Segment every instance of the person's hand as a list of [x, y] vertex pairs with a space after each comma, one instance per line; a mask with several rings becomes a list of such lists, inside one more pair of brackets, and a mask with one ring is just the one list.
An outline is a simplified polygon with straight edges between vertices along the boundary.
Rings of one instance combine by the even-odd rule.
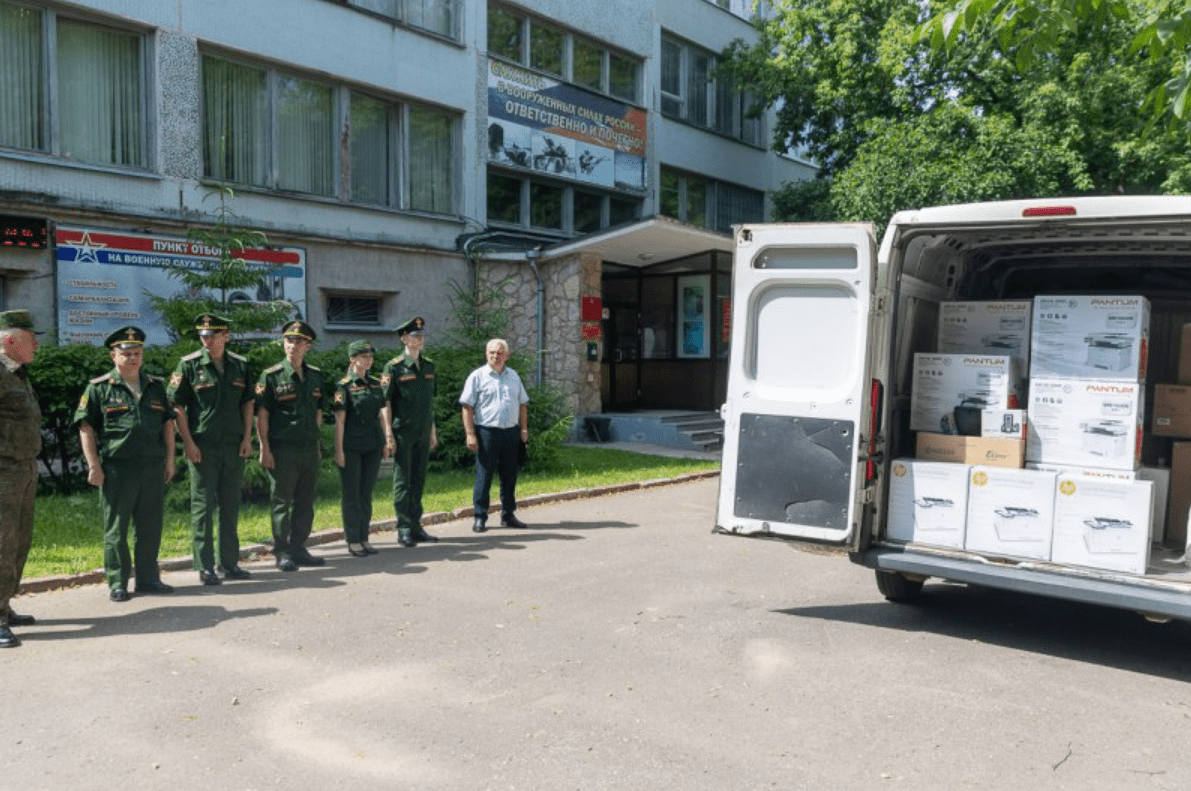
[[467, 449], [473, 452], [477, 451], [478, 447], [478, 443], [477, 438], [475, 434], [468, 434], [465, 441]]
[[176, 471], [176, 467], [174, 459], [165, 459], [164, 479], [166, 483], [170, 482], [174, 476]]
[[97, 487], [102, 487], [105, 481], [105, 474], [101, 466], [94, 466], [89, 467], [87, 480], [90, 485]]
[[430, 444], [429, 446], [431, 451], [435, 450], [438, 443], [437, 438], [436, 427], [432, 425], [430, 439]]
[[274, 457], [270, 450], [262, 447], [259, 453], [259, 462], [264, 469], [269, 470], [273, 469], [275, 465]]
[[252, 451], [252, 444], [251, 437], [242, 441], [239, 448], [239, 457], [243, 459], [250, 458]]
[[183, 449], [185, 458], [192, 463], [197, 464], [202, 462], [202, 452], [194, 441], [183, 441]]
[[397, 443], [394, 437], [391, 436], [386, 439], [385, 451], [386, 450], [389, 456], [395, 456], [397, 451]]
[[336, 450], [334, 454], [334, 462], [338, 467], [343, 468], [346, 466], [346, 462], [345, 453], [341, 450]]
[[528, 438], [528, 429], [526, 428], [521, 430], [520, 435], [521, 441], [527, 442]]

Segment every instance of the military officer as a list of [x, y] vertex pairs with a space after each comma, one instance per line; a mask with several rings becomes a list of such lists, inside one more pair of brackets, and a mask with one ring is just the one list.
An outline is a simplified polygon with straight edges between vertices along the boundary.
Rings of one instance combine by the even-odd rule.
[[145, 334], [139, 327], [127, 326], [112, 333], [106, 340], [115, 369], [89, 382], [76, 410], [73, 423], [79, 427], [81, 447], [88, 465], [88, 482], [102, 489], [104, 510], [104, 567], [112, 601], [121, 602], [129, 600], [128, 583], [134, 572], [128, 542], [128, 524], [135, 524], [135, 593], [173, 593], [173, 588], [161, 581], [157, 563], [162, 531], [165, 483], [174, 476], [174, 412], [170, 407], [164, 380], [141, 372]]
[[419, 542], [436, 542], [437, 538], [427, 533], [421, 525], [423, 493], [429, 454], [438, 445], [434, 419], [435, 369], [433, 362], [421, 355], [424, 344], [424, 319], [418, 316], [396, 328], [405, 346], [404, 352], [388, 362], [382, 371], [381, 384], [385, 397], [384, 416], [386, 444], [394, 460], [393, 500], [398, 524], [398, 544], [409, 548]]
[[184, 454], [190, 464], [191, 517], [193, 530], [193, 563], [203, 585], [217, 585], [214, 522], [218, 513], [218, 562], [224, 579], [246, 579], [250, 574], [239, 566], [238, 516], [244, 465], [252, 450], [253, 394], [247, 359], [225, 348], [230, 336], [230, 321], [210, 312], [196, 317], [194, 327], [204, 348], [182, 358], [170, 380], [167, 392], [175, 411]]
[[283, 327], [283, 342], [286, 360], [263, 371], [256, 386], [257, 431], [260, 448], [259, 460], [271, 478], [272, 527], [276, 565], [282, 571], [294, 571], [300, 566], [323, 566], [326, 560], [310, 553], [304, 545], [313, 528], [314, 500], [320, 463], [319, 432], [330, 396], [322, 371], [305, 363], [304, 359], [317, 336], [312, 327], [303, 321], [294, 320]]
[[346, 542], [351, 555], [361, 557], [377, 552], [368, 541], [372, 510], [373, 493], [382, 457], [387, 457], [382, 411], [384, 396], [378, 379], [369, 373], [374, 361], [375, 347], [366, 341], [358, 340], [348, 345], [350, 363], [348, 373], [337, 382], [332, 407], [335, 418], [335, 463], [339, 467], [342, 487], [342, 514]]
[[41, 414], [36, 396], [28, 380], [26, 366], [33, 361], [39, 344], [31, 315], [26, 309], [0, 312], [0, 648], [17, 647], [21, 642], [9, 627], [31, 625], [35, 622], [34, 616], [13, 613], [9, 600], [17, 594], [32, 540], [34, 506], [37, 487], [37, 458], [42, 446], [40, 431]]

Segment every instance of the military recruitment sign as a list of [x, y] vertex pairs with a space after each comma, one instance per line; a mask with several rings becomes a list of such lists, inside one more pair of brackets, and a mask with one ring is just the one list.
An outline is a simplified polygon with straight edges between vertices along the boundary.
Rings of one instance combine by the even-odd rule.
[[494, 60], [490, 60], [488, 86], [488, 130], [489, 162], [539, 172], [554, 177], [611, 188], [641, 190], [645, 189], [645, 159], [647, 139], [646, 112], [639, 108]]
[[[102, 229], [58, 227], [55, 233], [57, 272], [57, 329], [60, 342], [99, 344], [115, 330], [132, 323], [146, 331], [148, 344], [167, 344], [170, 340], [166, 327], [149, 296], [169, 297], [187, 290], [185, 284], [170, 275], [168, 267], [178, 265], [195, 269], [208, 267], [219, 260], [220, 250], [184, 238], [114, 232]], [[244, 251], [239, 255], [266, 275], [259, 289], [230, 294], [230, 301], [256, 302], [283, 299], [302, 305], [305, 301], [305, 251], [299, 247]]]

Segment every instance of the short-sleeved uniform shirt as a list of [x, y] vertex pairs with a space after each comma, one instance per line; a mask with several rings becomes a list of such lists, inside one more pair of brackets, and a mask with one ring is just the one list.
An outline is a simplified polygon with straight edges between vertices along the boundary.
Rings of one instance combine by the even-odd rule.
[[22, 366], [0, 353], [0, 457], [24, 462], [37, 457], [42, 447], [42, 439], [40, 431], [41, 414], [37, 398], [26, 376], [18, 374]]
[[120, 460], [165, 458], [165, 450], [162, 429], [173, 417], [163, 378], [142, 373], [140, 377], [141, 396], [139, 400], [121, 378], [118, 370], [114, 369], [108, 373], [89, 382], [74, 414], [74, 424], [77, 428], [84, 420], [94, 429], [98, 437], [100, 454], [103, 460]]
[[434, 422], [433, 408], [436, 389], [436, 377], [434, 363], [423, 355], [416, 366], [404, 353], [386, 363], [380, 381], [385, 400], [392, 405], [392, 426], [395, 433], [407, 435], [411, 432], [418, 435], [424, 432], [428, 436], [430, 427]]
[[188, 428], [193, 438], [221, 442], [239, 442], [243, 437], [243, 404], [253, 399], [253, 390], [250, 386], [248, 362], [244, 357], [229, 351], [225, 351], [222, 375], [211, 359], [209, 352], [204, 348], [182, 358], [170, 379], [167, 391], [172, 404], [186, 411]]
[[489, 365], [484, 365], [469, 374], [459, 399], [459, 404], [473, 407], [475, 424], [483, 427], [507, 429], [519, 426], [520, 405], [528, 402], [529, 397], [517, 372], [507, 366], [499, 374]]
[[384, 437], [378, 416], [385, 403], [384, 394], [378, 378], [368, 375], [360, 377], [350, 372], [336, 383], [332, 410], [345, 412], [343, 447], [346, 452], [367, 453], [383, 446]]
[[329, 407], [330, 397], [322, 371], [303, 362], [303, 378], [299, 378], [289, 361], [285, 360], [265, 370], [261, 375], [255, 389], [256, 407], [269, 410], [269, 434], [268, 438], [270, 445], [317, 445], [319, 434], [317, 415]]

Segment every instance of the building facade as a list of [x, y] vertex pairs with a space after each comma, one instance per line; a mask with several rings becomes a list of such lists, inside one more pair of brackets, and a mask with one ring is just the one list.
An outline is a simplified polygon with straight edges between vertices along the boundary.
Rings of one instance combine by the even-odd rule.
[[272, 274], [267, 286], [243, 299], [291, 298], [328, 344], [359, 337], [394, 346], [393, 327], [416, 312], [441, 329], [449, 318], [451, 285], [504, 288], [517, 318], [512, 341], [538, 358], [538, 376], [565, 389], [577, 413], [642, 406], [712, 407], [726, 349], [730, 226], [766, 217], [766, 191], [814, 173], [808, 164], [769, 151], [768, 118], [752, 116], [749, 94], [714, 77], [715, 52], [752, 33], [739, 0], [662, 0], [591, 5], [558, 0], [511, 3], [476, 0], [199, 0], [85, 0], [76, 3], [0, 0], [0, 302], [29, 309], [64, 342], [94, 342], [125, 322], [155, 326], [142, 292], [166, 295], [179, 285], [161, 274], [164, 263], [201, 262], [207, 252], [186, 240], [189, 229], [210, 225], [221, 205], [232, 208], [237, 224], [265, 232], [270, 245], [256, 257]]

